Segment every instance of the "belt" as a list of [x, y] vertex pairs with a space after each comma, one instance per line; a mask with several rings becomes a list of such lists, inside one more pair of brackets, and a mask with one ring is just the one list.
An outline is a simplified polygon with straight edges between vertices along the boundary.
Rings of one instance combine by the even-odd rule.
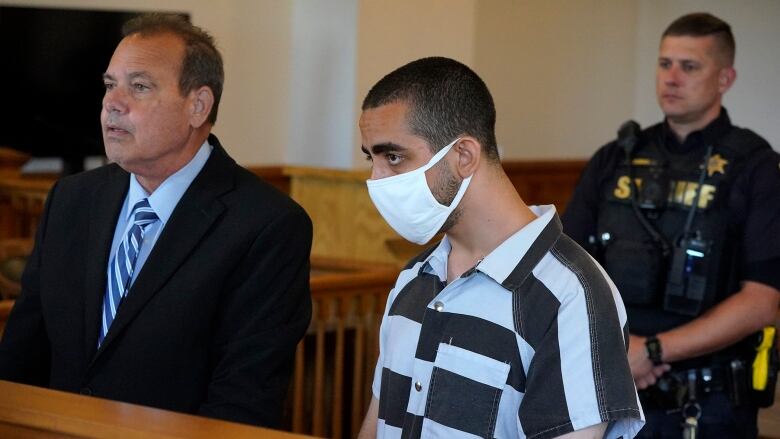
[[688, 399], [688, 380], [691, 375], [696, 377], [696, 394], [700, 395], [718, 392], [729, 392], [731, 384], [730, 370], [726, 367], [718, 365], [713, 366], [667, 372], [658, 379], [655, 385], [639, 391], [639, 395], [643, 405], [648, 408], [667, 409], [680, 409]]
[[682, 371], [675, 371], [671, 372], [675, 379], [687, 386], [687, 382], [691, 373], [695, 374], [697, 386], [696, 388], [697, 392], [706, 393], [725, 391], [729, 389], [730, 378], [728, 369], [722, 366], [713, 366], [711, 367], [704, 367]]

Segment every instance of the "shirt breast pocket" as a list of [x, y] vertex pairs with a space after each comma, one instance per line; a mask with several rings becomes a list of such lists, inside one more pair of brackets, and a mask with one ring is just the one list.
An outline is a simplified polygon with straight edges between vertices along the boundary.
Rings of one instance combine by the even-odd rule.
[[493, 438], [500, 398], [510, 370], [510, 364], [452, 345], [441, 343], [438, 348], [432, 371], [425, 409], [425, 418], [437, 423], [423, 422], [422, 437], [456, 437], [459, 431], [480, 437]]

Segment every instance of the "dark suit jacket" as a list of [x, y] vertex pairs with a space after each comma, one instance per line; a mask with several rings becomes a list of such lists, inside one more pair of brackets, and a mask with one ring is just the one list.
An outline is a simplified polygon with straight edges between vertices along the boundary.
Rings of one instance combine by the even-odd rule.
[[10, 316], [0, 348], [0, 378], [155, 407], [261, 425], [277, 426], [288, 387], [295, 348], [310, 322], [309, 259], [312, 232], [309, 217], [296, 203], [236, 164], [212, 135], [209, 140], [214, 147], [210, 158], [181, 199], [122, 304], [102, 346], [97, 347], [109, 255], [116, 221], [129, 186], [129, 174], [114, 164], [60, 180], [50, 192], [38, 231], [35, 245], [22, 279], [23, 290]]

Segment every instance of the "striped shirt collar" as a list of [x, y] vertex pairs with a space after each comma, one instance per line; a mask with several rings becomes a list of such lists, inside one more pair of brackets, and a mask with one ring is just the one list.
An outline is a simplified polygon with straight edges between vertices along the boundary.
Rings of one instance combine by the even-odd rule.
[[127, 199], [127, 218], [129, 222], [133, 206], [143, 198], [148, 198], [150, 206], [158, 216], [162, 224], [166, 224], [176, 206], [186, 190], [201, 170], [208, 159], [213, 148], [206, 140], [194, 156], [186, 165], [164, 180], [160, 186], [150, 195], [146, 191], [138, 182], [135, 174], [130, 174], [130, 184]]
[[[545, 205], [541, 206], [528, 206], [537, 217], [503, 242], [470, 270], [464, 273], [463, 278], [476, 271], [482, 272], [498, 283], [502, 285], [515, 270], [548, 225], [557, 217], [554, 205]], [[447, 277], [447, 260], [452, 246], [446, 235], [436, 248], [423, 262], [420, 271], [436, 274], [443, 282]], [[545, 252], [553, 243], [539, 243], [545, 248]]]

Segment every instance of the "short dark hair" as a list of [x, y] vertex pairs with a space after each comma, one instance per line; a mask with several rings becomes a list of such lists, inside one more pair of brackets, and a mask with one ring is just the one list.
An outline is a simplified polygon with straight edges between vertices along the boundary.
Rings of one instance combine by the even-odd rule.
[[434, 153], [464, 134], [472, 136], [480, 142], [484, 152], [491, 161], [498, 162], [499, 158], [494, 130], [496, 117], [494, 102], [486, 85], [474, 71], [460, 62], [445, 57], [430, 57], [417, 60], [407, 64], [386, 75], [372, 87], [363, 101], [362, 110], [366, 110], [397, 102], [404, 102], [409, 106], [408, 122], [411, 132], [426, 140], [430, 145]]
[[691, 13], [678, 18], [670, 24], [664, 32], [662, 38], [669, 36], [690, 36], [697, 37], [712, 36], [715, 38], [717, 49], [725, 62], [726, 66], [733, 66], [735, 55], [735, 40], [729, 24], [722, 20], [708, 13]]
[[208, 117], [208, 121], [213, 125], [216, 121], [218, 109], [224, 82], [224, 72], [222, 58], [217, 48], [213, 37], [204, 30], [191, 24], [182, 15], [158, 13], [151, 13], [138, 16], [123, 24], [122, 33], [125, 37], [135, 34], [146, 36], [170, 33], [179, 37], [185, 42], [185, 53], [183, 59], [179, 82], [180, 91], [184, 96], [191, 91], [205, 85], [211, 89], [214, 95], [214, 103]]

